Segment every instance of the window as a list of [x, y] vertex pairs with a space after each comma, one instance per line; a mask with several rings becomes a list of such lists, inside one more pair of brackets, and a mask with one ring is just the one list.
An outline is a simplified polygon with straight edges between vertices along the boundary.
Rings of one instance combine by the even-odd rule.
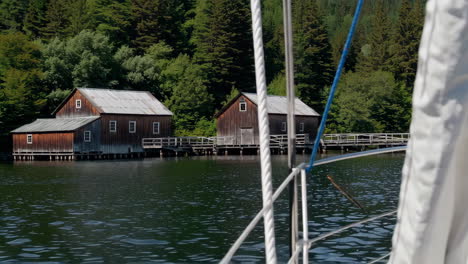
[[281, 131], [286, 131], [287, 129], [286, 122], [282, 122], [281, 129]]
[[84, 142], [91, 142], [91, 131], [84, 131]]
[[109, 131], [112, 132], [116, 132], [117, 130], [117, 121], [113, 120], [109, 121]]
[[299, 130], [300, 132], [304, 132], [304, 124], [302, 121], [299, 125]]
[[153, 122], [153, 134], [159, 134], [160, 132], [160, 122]]
[[129, 133], [135, 133], [136, 131], [136, 121], [129, 121]]
[[27, 144], [32, 144], [33, 142], [33, 138], [32, 134], [28, 134], [27, 137]]
[[241, 98], [240, 101], [239, 106], [239, 110], [240, 112], [244, 112], [247, 111], [247, 103], [246, 103], [244, 98]]
[[79, 109], [81, 108], [81, 101], [82, 100], [78, 99], [76, 101], [76, 108]]

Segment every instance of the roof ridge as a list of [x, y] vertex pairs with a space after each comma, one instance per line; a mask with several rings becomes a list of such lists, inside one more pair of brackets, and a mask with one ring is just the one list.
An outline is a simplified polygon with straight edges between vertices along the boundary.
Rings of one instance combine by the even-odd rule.
[[[267, 97], [278, 97], [287, 98], [287, 96], [275, 95], [267, 94]], [[257, 96], [257, 94], [256, 93], [246, 92], [240, 92], [243, 94], [251, 94]], [[294, 98], [302, 101], [298, 96], [294, 96], [296, 97]]]
[[84, 89], [95, 90], [103, 90], [119, 92], [131, 92], [146, 93], [150, 93], [149, 91], [133, 90], [129, 90], [115, 89], [105, 88], [87, 87], [77, 87], [76, 89], [80, 90]]

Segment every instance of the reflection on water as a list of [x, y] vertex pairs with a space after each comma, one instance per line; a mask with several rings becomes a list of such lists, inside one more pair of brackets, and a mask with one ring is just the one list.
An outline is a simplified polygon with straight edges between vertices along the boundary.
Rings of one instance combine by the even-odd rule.
[[[145, 262], [178, 263], [207, 262], [218, 262], [261, 207], [261, 197], [258, 156], [222, 156], [184, 158], [79, 162], [43, 162], [0, 164], [0, 262], [14, 260], [22, 262], [86, 262], [90, 263]], [[312, 237], [364, 218], [394, 209], [397, 203], [403, 155], [383, 155], [345, 161], [316, 168], [309, 178], [309, 229]], [[326, 263], [365, 262], [388, 252], [395, 219], [391, 217], [355, 228], [314, 246], [311, 252], [311, 261]], [[279, 259], [283, 262], [288, 258], [287, 231], [287, 202], [285, 193], [275, 205], [277, 239]], [[234, 262], [263, 262], [262, 224], [258, 226], [235, 257]], [[339, 183], [347, 188], [365, 207], [365, 211], [354, 207], [326, 180], [326, 175], [331, 175]], [[273, 156], [273, 166], [275, 186], [286, 176], [287, 156]]]

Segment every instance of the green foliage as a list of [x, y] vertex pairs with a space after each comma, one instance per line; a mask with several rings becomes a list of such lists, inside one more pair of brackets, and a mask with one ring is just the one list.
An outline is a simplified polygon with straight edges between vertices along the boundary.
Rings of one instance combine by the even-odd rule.
[[12, 34], [0, 35], [0, 134], [7, 133], [16, 126], [30, 121], [38, 114], [46, 102], [44, 92], [46, 92], [41, 85], [42, 73], [39, 68], [40, 56], [40, 49], [38, 45], [29, 41], [25, 35], [18, 33]]
[[47, 103], [47, 109], [44, 111], [47, 113], [52, 113], [72, 91], [73, 90], [66, 90], [56, 89], [48, 94], [46, 97]]
[[[166, 102], [174, 113], [176, 133], [180, 135], [213, 135], [215, 130], [213, 114], [241, 91], [252, 91], [254, 86], [252, 39], [249, 2], [241, 0], [28, 0], [0, 0], [0, 122], [9, 129], [44, 114], [50, 113], [69, 90], [78, 86], [151, 91], [160, 100]], [[341, 84], [330, 118], [329, 130], [342, 132], [407, 131], [410, 119], [411, 93], [417, 67], [417, 53], [424, 15], [424, 0], [378, 0], [366, 1], [345, 68], [345, 83]], [[296, 94], [317, 111], [321, 111], [346, 38], [357, 0], [298, 0], [293, 2], [293, 18]], [[284, 58], [284, 43], [281, 0], [263, 0], [263, 30], [268, 88], [270, 94], [285, 95]]]
[[233, 88], [230, 93], [230, 94], [227, 95], [225, 100], [223, 101], [222, 106], [224, 106], [230, 102], [240, 94], [240, 91], [238, 89], [234, 88]]
[[[381, 114], [385, 111], [393, 111], [385, 108], [383, 102], [390, 102], [393, 94], [397, 92], [398, 87], [391, 73], [387, 72], [378, 71], [368, 74], [363, 78], [362, 73], [357, 72], [355, 73], [351, 72], [346, 74], [343, 78], [338, 88], [329, 121], [330, 126], [330, 130], [334, 129], [334, 132], [344, 133], [349, 132], [389, 132], [385, 129], [391, 129], [392, 120], [388, 120], [388, 116]], [[395, 128], [390, 131], [395, 131]]]
[[392, 33], [390, 19], [386, 14], [388, 10], [384, 3], [384, 0], [376, 0], [375, 14], [372, 17], [371, 21], [372, 29], [369, 39], [369, 43], [363, 46], [358, 56], [359, 61], [358, 70], [363, 72], [367, 72], [380, 70], [387, 71], [391, 70], [390, 57], [390, 49]]
[[193, 42], [196, 46], [195, 59], [197, 63], [202, 65], [209, 91], [214, 97], [216, 102], [221, 103], [233, 87], [242, 91], [251, 89], [253, 86], [253, 59], [250, 15], [248, 3], [241, 0], [208, 0], [204, 9], [198, 10], [197, 16], [195, 20], [200, 23], [194, 24], [195, 28]]
[[92, 22], [89, 1], [87, 0], [72, 0], [68, 5], [67, 11], [68, 17], [68, 26], [66, 29], [66, 33], [69, 35], [74, 36], [87, 29], [90, 29], [91, 23]]
[[171, 90], [171, 97], [164, 102], [174, 114], [174, 119], [176, 131], [191, 131], [195, 129], [197, 122], [204, 117], [206, 118], [210, 116], [213, 110], [213, 97], [209, 94], [201, 73], [202, 70], [200, 66], [192, 63], [190, 57], [186, 55], [180, 55], [163, 71], [164, 81], [163, 85], [166, 89]]
[[[275, 77], [270, 83], [268, 86], [268, 94], [272, 95], [285, 96], [286, 96], [287, 92], [286, 91], [286, 78], [284, 74], [279, 74], [275, 76]], [[297, 91], [297, 85], [296, 87], [296, 93]]]
[[172, 48], [163, 43], [159, 43], [148, 48], [146, 54], [142, 55], [134, 55], [136, 54], [134, 50], [125, 46], [121, 47], [113, 57], [120, 66], [120, 78], [122, 78], [121, 85], [127, 88], [150, 91], [159, 98], [163, 100], [168, 98], [170, 91], [164, 89], [161, 85], [163, 80], [162, 79], [161, 72], [170, 64]]
[[163, 16], [162, 1], [158, 0], [131, 0], [132, 6], [131, 5], [132, 16], [136, 24], [136, 37], [133, 42], [136, 47], [144, 49], [152, 45], [157, 43], [162, 40], [161, 36], [162, 26], [159, 18]]
[[30, 1], [24, 20], [23, 31], [29, 36], [33, 38], [37, 38], [41, 36], [41, 32], [45, 25], [45, 16], [46, 4], [46, 0], [37, 0], [35, 1]]
[[162, 0], [131, 0], [131, 13], [135, 26], [135, 37], [132, 43], [139, 49], [145, 49], [156, 43], [161, 42], [167, 43], [172, 47], [179, 49], [181, 45], [186, 45], [188, 38], [183, 34], [184, 30], [182, 30], [186, 12], [191, 8], [191, 1], [175, 0], [168, 1]]
[[421, 35], [424, 16], [423, 6], [420, 0], [415, 1], [414, 5], [410, 4], [410, 0], [403, 0], [400, 9], [397, 28], [391, 49], [392, 49], [392, 57], [391, 59], [393, 67], [393, 71], [397, 80], [403, 82], [405, 86], [412, 90], [413, 84], [415, 79], [417, 66], [419, 42]]
[[0, 0], [0, 30], [18, 31], [22, 28], [22, 24], [28, 5], [28, 0]]
[[296, 2], [294, 7], [295, 11], [295, 44], [296, 84], [300, 97], [304, 102], [318, 111], [322, 111], [321, 102], [322, 100], [321, 96], [323, 87], [331, 84], [334, 67], [333, 68], [331, 49], [325, 25], [322, 21], [322, 17], [319, 11], [315, 1], [300, 0]]
[[265, 55], [266, 71], [267, 82], [270, 83], [275, 77], [278, 74], [283, 70], [284, 64], [284, 38], [282, 16], [283, 18], [282, 0], [265, 0], [263, 3], [262, 13], [263, 11], [263, 30]]
[[113, 54], [114, 48], [108, 37], [98, 33], [87, 31], [83, 31], [71, 39], [66, 40], [54, 39], [44, 47], [44, 55], [45, 59], [44, 63], [45, 81], [47, 85], [56, 89], [71, 89], [75, 87], [110, 87], [116, 84], [116, 80], [112, 78], [113, 60]]
[[216, 121], [213, 119], [209, 120], [203, 117], [196, 123], [195, 127], [196, 128], [187, 135], [194, 136], [209, 137], [216, 136]]
[[109, 0], [96, 0], [94, 8], [94, 17], [93, 15], [96, 31], [105, 35], [109, 37], [112, 42], [120, 44], [125, 44], [129, 42], [129, 37], [131, 29], [131, 14], [130, 9], [131, 7], [130, 0], [117, 1]]
[[68, 26], [68, 23], [66, 3], [64, 0], [50, 0], [47, 6], [46, 17], [46, 26], [42, 29], [44, 37], [50, 38], [63, 36]]

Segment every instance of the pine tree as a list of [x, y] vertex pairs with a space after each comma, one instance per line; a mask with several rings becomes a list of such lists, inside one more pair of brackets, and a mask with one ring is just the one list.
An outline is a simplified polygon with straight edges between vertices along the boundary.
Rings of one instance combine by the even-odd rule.
[[412, 90], [414, 83], [417, 68], [418, 52], [423, 23], [424, 15], [421, 1], [417, 0], [414, 5], [414, 7], [411, 6], [410, 0], [402, 0], [398, 21], [398, 25], [393, 42], [392, 51], [392, 56], [391, 61], [396, 80], [402, 82], [406, 85], [406, 87]]
[[195, 25], [195, 34], [193, 42], [196, 46], [195, 61], [203, 66], [208, 84], [209, 92], [214, 95], [215, 101], [219, 105], [230, 92], [232, 88], [236, 88], [242, 91], [253, 89], [253, 59], [251, 29], [250, 14], [248, 5], [245, 1], [239, 0], [209, 0], [206, 8], [196, 15], [202, 17], [197, 20], [201, 22]]
[[67, 21], [68, 19], [67, 27], [65, 30], [68, 35], [72, 36], [76, 35], [82, 31], [89, 28], [91, 24], [91, 17], [89, 5], [87, 0], [73, 0], [68, 4], [67, 11], [68, 16]]
[[46, 0], [37, 0], [35, 1], [30, 1], [28, 9], [24, 19], [23, 31], [30, 37], [37, 38], [41, 36], [41, 31], [45, 24], [45, 20]]
[[388, 9], [385, 5], [383, 0], [377, 0], [376, 2], [375, 11], [372, 17], [371, 24], [371, 31], [367, 46], [368, 46], [369, 50], [367, 54], [362, 49], [358, 56], [358, 61], [357, 70], [361, 72], [369, 72], [381, 70], [386, 71], [390, 71], [390, 49], [392, 32], [391, 28], [391, 24], [387, 15]]
[[333, 71], [333, 65], [330, 45], [326, 29], [315, 1], [305, 0], [295, 2], [294, 8], [295, 14], [294, 28], [295, 34], [295, 60], [296, 76], [295, 80], [301, 99], [307, 104], [313, 107], [319, 111], [322, 109], [321, 104], [322, 100], [321, 95], [324, 87], [331, 84]]
[[283, 71], [285, 63], [284, 60], [284, 38], [283, 19], [282, 0], [265, 0], [262, 7], [263, 15], [263, 30], [265, 54], [266, 74], [267, 82], [270, 83], [280, 74], [284, 75]]
[[132, 15], [135, 25], [135, 37], [133, 43], [137, 48], [144, 49], [149, 47], [152, 45], [157, 43], [162, 40], [162, 26], [160, 23], [160, 18], [164, 15], [162, 7], [162, 0], [132, 0], [132, 5], [131, 9]]
[[41, 84], [42, 73], [40, 69], [40, 59], [41, 55], [39, 45], [28, 40], [27, 36], [21, 33], [16, 33], [12, 34], [0, 34], [0, 134], [6, 131], [10, 131], [19, 124], [23, 124], [32, 121], [39, 113], [40, 108], [46, 103], [45, 96], [47, 91]]
[[0, 0], [0, 30], [21, 31], [24, 17], [28, 8], [28, 0]]
[[67, 7], [66, 9], [67, 4], [65, 0], [50, 0], [47, 6], [46, 17], [46, 24], [42, 31], [44, 36], [49, 38], [63, 36], [66, 30], [68, 22], [67, 13]]
[[106, 35], [115, 43], [124, 44], [128, 44], [130, 35], [131, 23], [131, 5], [130, 0], [112, 1], [114, 0], [96, 0], [95, 3], [92, 22], [97, 31]]

